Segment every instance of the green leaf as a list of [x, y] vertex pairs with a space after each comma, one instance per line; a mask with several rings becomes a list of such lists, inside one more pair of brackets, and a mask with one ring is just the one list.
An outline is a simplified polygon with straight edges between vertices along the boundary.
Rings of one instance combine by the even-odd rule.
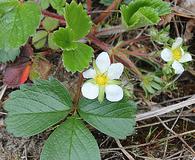
[[63, 55], [63, 63], [65, 68], [69, 71], [74, 72], [79, 71], [79, 72], [83, 71], [83, 69], [88, 67], [91, 60], [93, 56], [93, 49], [89, 46], [85, 44], [77, 42], [77, 48], [73, 50], [64, 50]]
[[53, 33], [49, 33], [48, 36], [48, 47], [52, 49], [57, 50], [59, 48], [56, 44], [53, 39], [54, 35]]
[[48, 36], [48, 47], [52, 49], [57, 50], [59, 48], [55, 43], [53, 40], [54, 34], [53, 33], [49, 33]]
[[46, 31], [42, 30], [41, 30], [37, 32], [36, 33], [33, 37], [32, 41], [35, 48], [38, 49], [43, 48], [45, 46], [47, 38], [48, 33]]
[[40, 3], [41, 8], [43, 9], [47, 9], [49, 6], [49, 0], [41, 0]]
[[85, 126], [82, 121], [76, 118], [77, 117], [72, 117], [58, 127], [50, 136], [46, 142], [41, 155], [41, 160], [98, 160], [102, 159], [100, 158], [99, 149], [97, 143], [94, 138], [90, 132]]
[[[34, 34], [39, 24], [41, 18], [41, 14], [39, 6], [33, 2], [26, 2], [22, 3], [18, 1], [17, 2], [13, 0], [8, 2], [4, 0], [0, 2], [0, 48], [18, 48], [26, 42], [30, 36]], [[7, 12], [2, 12], [5, 11]]]
[[64, 13], [65, 0], [49, 0], [50, 3], [53, 8], [56, 9], [58, 14], [63, 15]]
[[168, 14], [171, 12], [170, 5], [170, 4], [161, 0], [135, 0], [128, 4], [130, 5], [125, 5], [121, 6], [122, 20], [123, 24], [129, 29], [134, 29], [145, 26], [150, 25], [156, 24], [159, 22], [160, 18], [159, 16], [166, 15], [164, 14]]
[[49, 17], [46, 17], [43, 21], [42, 23], [45, 30], [50, 31], [51, 31], [58, 27], [59, 21]]
[[53, 39], [56, 44], [63, 49], [68, 50], [72, 50], [77, 48], [78, 47], [76, 42], [72, 41], [74, 40], [74, 34], [72, 30], [73, 29], [67, 28], [59, 28], [59, 30], [55, 31], [54, 34]]
[[0, 49], [0, 61], [1, 63], [5, 63], [9, 61], [14, 61], [16, 58], [20, 53], [20, 49], [19, 48], [17, 49]]
[[104, 101], [100, 104], [97, 100], [92, 100], [82, 99], [79, 105], [80, 105], [79, 112], [81, 117], [90, 124], [97, 129], [102, 132], [112, 137], [120, 139], [124, 139], [129, 135], [133, 133], [134, 129], [135, 121], [136, 105], [135, 103], [131, 101], [127, 101], [123, 100], [119, 102], [115, 103], [110, 102], [108, 101]]
[[128, 27], [132, 29], [134, 29], [142, 27], [148, 25], [153, 25], [157, 23], [157, 21], [158, 23], [160, 19], [158, 15], [153, 8], [147, 7], [143, 7], [139, 9], [131, 18], [128, 23], [129, 23], [129, 26]]
[[75, 35], [75, 40], [78, 40], [86, 36], [89, 32], [91, 28], [92, 24], [92, 23], [89, 16], [88, 16], [86, 11], [83, 9], [82, 4], [78, 4], [74, 1], [72, 1], [71, 4], [68, 4], [67, 2], [65, 9], [65, 17], [68, 28], [69, 26], [72, 29]]
[[20, 90], [15, 91], [10, 94], [10, 98], [5, 102], [5, 108], [8, 112], [8, 116], [7, 116], [5, 121], [8, 131], [16, 136], [22, 136], [26, 137], [35, 135], [41, 132], [54, 125], [67, 116], [69, 112], [72, 105], [71, 98], [67, 90], [63, 86], [60, 82], [54, 79], [47, 80], [49, 81], [43, 80], [36, 80], [32, 86], [25, 85], [21, 85]]
[[2, 14], [6, 14], [4, 13], [11, 11], [18, 3], [18, 1], [16, 0], [1, 0], [0, 3], [0, 16], [1, 18]]

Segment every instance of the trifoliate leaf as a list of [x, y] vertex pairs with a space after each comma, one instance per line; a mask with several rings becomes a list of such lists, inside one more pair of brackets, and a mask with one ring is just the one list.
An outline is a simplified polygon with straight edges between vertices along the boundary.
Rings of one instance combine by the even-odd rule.
[[16, 58], [20, 53], [20, 49], [19, 48], [17, 49], [0, 49], [0, 63], [5, 63], [9, 61], [14, 61]]
[[93, 49], [89, 46], [85, 44], [77, 42], [77, 48], [73, 50], [64, 50], [63, 55], [63, 59], [62, 57], [63, 63], [64, 65], [67, 70], [73, 72], [79, 71], [80, 72], [82, 71], [89, 66], [89, 62], [90, 62], [93, 56]]
[[153, 94], [162, 89], [163, 85], [163, 83], [162, 79], [161, 79], [155, 75], [150, 73], [146, 75], [144, 77], [143, 75], [142, 82], [141, 81], [140, 85], [144, 90], [147, 97], [148, 95], [149, 94]]
[[39, 80], [35, 81], [33, 85], [22, 85], [19, 90], [15, 91], [10, 94], [10, 98], [6, 101], [5, 105], [5, 109], [8, 111], [8, 115], [5, 120], [8, 131], [16, 136], [30, 136], [35, 135], [41, 132], [54, 125], [67, 116], [70, 110], [71, 104], [72, 106], [71, 98], [67, 90], [63, 86], [60, 82], [54, 79], [47, 80], [49, 81], [43, 80]]
[[42, 152], [40, 160], [98, 160], [102, 159], [100, 157], [98, 145], [93, 136], [90, 132], [85, 126], [81, 120], [76, 117], [71, 117], [73, 118], [70, 118], [58, 127], [50, 136], [46, 142]]
[[67, 2], [65, 9], [65, 17], [68, 28], [69, 26], [72, 29], [75, 35], [75, 40], [78, 40], [82, 38], [88, 34], [91, 28], [92, 24], [92, 23], [89, 16], [88, 16], [86, 11], [83, 9], [82, 4], [78, 4], [74, 1], [72, 1], [71, 4], [68, 4]]
[[53, 8], [56, 9], [58, 14], [63, 15], [64, 13], [65, 0], [49, 0], [50, 3]]
[[43, 23], [43, 28], [48, 31], [51, 31], [58, 27], [59, 21], [49, 17], [47, 17], [43, 20], [42, 25]]
[[54, 34], [53, 39], [56, 44], [60, 47], [65, 50], [72, 50], [77, 48], [78, 47], [76, 42], [72, 41], [74, 40], [74, 34], [72, 30], [73, 29], [67, 28], [60, 28], [60, 29], [54, 32]]
[[121, 6], [122, 17], [122, 21], [125, 26], [129, 29], [135, 29], [140, 27], [144, 27], [144, 26], [156, 24], [159, 22], [160, 18], [159, 16], [166, 15], [164, 14], [169, 14], [171, 11], [169, 3], [165, 2], [164, 2], [161, 0], [135, 0], [131, 2], [130, 1], [129, 5], [125, 5]]
[[36, 3], [32, 2], [26, 2], [22, 3], [16, 0], [17, 1], [12, 0], [8, 2], [4, 0], [0, 2], [0, 48], [18, 48], [25, 43], [28, 39], [28, 37], [35, 33], [36, 29], [38, 26], [40, 21], [41, 15], [40, 9], [38, 5]]
[[32, 41], [35, 48], [38, 49], [43, 48], [44, 47], [47, 40], [47, 37], [48, 33], [46, 31], [42, 30], [41, 30], [37, 32], [36, 33], [33, 37]]
[[100, 131], [112, 137], [120, 139], [124, 139], [127, 136], [131, 134], [134, 130], [135, 121], [136, 105], [134, 102], [122, 100], [122, 101], [115, 103], [110, 102], [108, 101], [104, 101], [100, 103], [96, 100], [92, 100], [82, 99], [79, 105], [80, 105], [79, 112], [81, 117], [87, 122]]

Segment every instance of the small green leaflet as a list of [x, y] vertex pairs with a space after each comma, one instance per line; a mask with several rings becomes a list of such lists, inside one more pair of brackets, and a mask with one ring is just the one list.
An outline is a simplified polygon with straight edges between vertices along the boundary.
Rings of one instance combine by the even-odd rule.
[[69, 118], [54, 131], [50, 136], [46, 142], [42, 152], [40, 160], [101, 160], [98, 146], [96, 141], [93, 136], [80, 119], [76, 117], [72, 117], [70, 118]]
[[58, 27], [59, 21], [49, 17], [45, 17], [45, 18], [42, 23], [44, 29], [48, 31], [51, 31]]
[[54, 125], [66, 117], [70, 111], [72, 104], [71, 98], [68, 92], [58, 80], [54, 79], [48, 80], [36, 80], [32, 86], [26, 85], [22, 85], [19, 90], [15, 91], [10, 94], [10, 98], [5, 102], [5, 108], [8, 112], [8, 116], [7, 116], [5, 121], [8, 131], [18, 137], [22, 136], [26, 137], [35, 135], [42, 132], [48, 128]]
[[136, 105], [134, 102], [123, 100], [119, 102], [115, 103], [114, 103], [107, 101], [103, 101], [103, 103], [100, 103], [96, 100], [92, 100], [82, 99], [79, 105], [80, 105], [79, 113], [82, 118], [87, 122], [100, 131], [112, 137], [120, 139], [125, 139], [128, 135], [132, 134], [134, 130], [135, 120], [136, 109]]
[[160, 19], [159, 15], [160, 16], [165, 15], [171, 13], [170, 4], [161, 0], [134, 0], [127, 5], [123, 5], [121, 6], [122, 20], [123, 24], [129, 29], [134, 29], [142, 27], [149, 25], [153, 25], [158, 23]]
[[53, 8], [56, 9], [58, 14], [63, 15], [64, 13], [64, 7], [66, 3], [65, 4], [65, 0], [48, 0]]
[[14, 61], [15, 60], [17, 56], [19, 56], [20, 53], [20, 49], [19, 48], [17, 49], [0, 49], [0, 63], [5, 63], [9, 61]]
[[84, 10], [81, 4], [78, 4], [74, 1], [72, 1], [71, 4], [66, 4], [65, 11], [65, 17], [67, 25], [67, 27], [65, 28], [59, 28], [59, 30], [55, 31], [53, 35], [53, 41], [63, 50], [62, 60], [63, 58], [63, 63], [66, 69], [69, 71], [73, 72], [73, 73], [77, 71], [81, 72], [86, 68], [88, 67], [92, 57], [93, 57], [93, 49], [89, 46], [85, 44], [80, 43], [79, 40], [88, 34], [91, 28], [91, 22], [90, 18]]
[[4, 0], [0, 2], [0, 48], [4, 48], [8, 49], [13, 48], [18, 48], [26, 42], [30, 36], [34, 34], [39, 24], [41, 18], [41, 14], [39, 6], [36, 3], [32, 2], [26, 2], [22, 3], [16, 0], [12, 0], [6, 1]]
[[47, 32], [44, 30], [39, 30], [41, 31], [37, 31], [35, 35], [33, 37], [32, 42], [35, 48], [38, 49], [43, 48], [44, 47], [47, 40], [47, 38], [48, 32]]
[[89, 16], [88, 16], [86, 11], [83, 9], [82, 4], [78, 4], [74, 1], [72, 1], [71, 4], [68, 4], [67, 2], [65, 9], [65, 17], [67, 25], [72, 29], [75, 35], [75, 40], [78, 40], [86, 36], [89, 32], [91, 28], [92, 24], [92, 23]]
[[77, 42], [77, 44], [76, 42], [77, 48], [73, 50], [64, 50], [62, 60], [64, 65], [68, 71], [75, 72], [77, 71], [82, 72], [84, 68], [87, 68], [91, 59], [93, 56], [93, 49], [89, 46], [85, 44]]
[[56, 44], [62, 49], [67, 50], [73, 50], [77, 48], [78, 47], [76, 41], [74, 41], [74, 34], [71, 28], [59, 28], [59, 31], [58, 29], [55, 33], [54, 31], [54, 35], [53, 39]]

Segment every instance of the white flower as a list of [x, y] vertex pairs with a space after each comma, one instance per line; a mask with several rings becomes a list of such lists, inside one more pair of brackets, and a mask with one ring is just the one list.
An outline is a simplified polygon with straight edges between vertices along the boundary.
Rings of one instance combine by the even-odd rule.
[[110, 101], [113, 102], [120, 101], [123, 97], [123, 92], [122, 88], [118, 85], [116, 85], [120, 82], [116, 80], [119, 79], [123, 72], [124, 68], [123, 64], [119, 63], [115, 63], [111, 64], [109, 56], [107, 52], [102, 52], [97, 58], [95, 62], [94, 63], [94, 69], [90, 69], [84, 72], [83, 73], [83, 77], [91, 80], [89, 80], [85, 82], [81, 89], [83, 96], [89, 99], [94, 99], [98, 97], [98, 101], [102, 102], [104, 98], [104, 93], [106, 94], [106, 98]]
[[175, 74], [181, 74], [184, 70], [182, 63], [183, 63], [187, 62], [192, 61], [192, 57], [189, 53], [185, 53], [183, 49], [182, 48], [183, 39], [180, 37], [178, 37], [173, 44], [171, 49], [167, 48], [163, 49], [163, 51], [161, 53], [161, 57], [164, 61], [169, 62], [171, 62], [172, 66], [172, 67], [175, 71]]

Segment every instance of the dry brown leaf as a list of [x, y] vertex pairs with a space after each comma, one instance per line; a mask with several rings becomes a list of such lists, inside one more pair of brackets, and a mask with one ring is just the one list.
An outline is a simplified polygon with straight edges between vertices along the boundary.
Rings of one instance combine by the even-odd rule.
[[186, 25], [186, 29], [184, 35], [184, 41], [186, 42], [190, 40], [191, 38], [192, 40], [193, 34], [193, 30], [195, 27], [195, 19], [192, 19], [188, 21]]

